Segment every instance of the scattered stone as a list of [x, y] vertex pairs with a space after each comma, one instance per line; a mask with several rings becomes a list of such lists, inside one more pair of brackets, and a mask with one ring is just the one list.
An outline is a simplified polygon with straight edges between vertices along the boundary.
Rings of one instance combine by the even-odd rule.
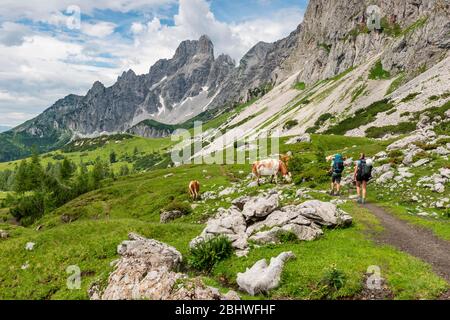
[[410, 145], [416, 142], [423, 142], [428, 139], [427, 138], [426, 136], [419, 133], [412, 135], [399, 140], [393, 143], [387, 147], [387, 151], [397, 150], [400, 149], [404, 149]]
[[237, 274], [237, 284], [239, 285], [240, 289], [248, 293], [253, 296], [260, 293], [266, 293], [279, 285], [281, 275], [285, 262], [296, 257], [292, 252], [284, 252], [275, 258], [271, 258], [269, 266], [265, 258], [257, 262], [249, 269], [247, 268], [246, 272]]
[[168, 178], [174, 176], [174, 174], [173, 173], [169, 173], [169, 174], [164, 175], [164, 178]]
[[450, 154], [450, 151], [445, 148], [441, 146], [439, 147], [433, 151], [435, 153], [439, 155], [445, 155], [443, 156]]
[[235, 193], [236, 191], [236, 189], [232, 187], [229, 187], [225, 189], [220, 192], [219, 191], [219, 196], [222, 197], [230, 195]]
[[33, 242], [28, 242], [27, 244], [26, 242], [25, 248], [26, 250], [31, 251], [34, 249], [35, 243]]
[[440, 183], [438, 183], [434, 185], [433, 190], [434, 191], [438, 193], [443, 193], [445, 192], [445, 188], [444, 184]]
[[312, 197], [308, 194], [302, 190], [297, 190], [296, 194], [296, 198], [303, 199], [311, 199]]
[[420, 167], [430, 162], [432, 160], [425, 158], [423, 159], [421, 159], [411, 165], [416, 168], [419, 167]]
[[5, 231], [0, 229], [0, 239], [5, 239], [9, 238], [9, 233]]
[[[391, 171], [392, 165], [389, 163], [381, 166], [375, 167], [372, 170], [372, 175], [373, 177], [377, 177], [384, 173], [388, 172], [390, 169]], [[353, 178], [352, 174], [351, 177]]]
[[184, 213], [178, 210], [173, 210], [175, 211], [166, 211], [161, 213], [160, 216], [160, 223], [162, 223], [164, 224], [177, 219], [183, 216], [184, 214]]
[[29, 268], [29, 266], [30, 266], [28, 261], [20, 267], [22, 268], [20, 269], [25, 270]]
[[337, 208], [334, 204], [327, 202], [323, 202], [316, 200], [311, 200], [301, 204], [297, 207], [300, 211], [300, 215], [309, 219], [320, 225], [325, 226], [331, 227], [336, 226], [347, 226], [352, 223], [352, 217], [345, 213], [341, 210]]
[[310, 134], [306, 133], [300, 136], [294, 137], [287, 141], [286, 144], [289, 145], [290, 145], [303, 142], [310, 143], [311, 143], [311, 138]]
[[267, 216], [279, 207], [279, 194], [272, 194], [267, 197], [257, 197], [253, 198], [246, 202], [243, 208], [242, 213], [246, 219], [246, 220], [250, 220], [256, 218], [262, 218]]
[[389, 171], [384, 173], [375, 181], [379, 184], [383, 184], [394, 178], [394, 173], [393, 171]]

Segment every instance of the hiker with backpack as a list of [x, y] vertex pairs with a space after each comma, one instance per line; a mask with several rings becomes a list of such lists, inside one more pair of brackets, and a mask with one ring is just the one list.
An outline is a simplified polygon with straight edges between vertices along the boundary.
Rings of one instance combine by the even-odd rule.
[[360, 159], [356, 163], [354, 174], [354, 179], [356, 183], [357, 192], [358, 198], [357, 202], [361, 204], [365, 204], [366, 200], [367, 190], [367, 184], [371, 178], [372, 168], [373, 164], [371, 159], [366, 159], [365, 154], [361, 154]]
[[[331, 189], [330, 195], [334, 196], [335, 195], [339, 196], [340, 194], [341, 181], [343, 172], [345, 167], [344, 164], [344, 159], [341, 154], [336, 154], [333, 159], [332, 162], [330, 171], [332, 176]], [[335, 194], [335, 190], [336, 188], [336, 192]]]

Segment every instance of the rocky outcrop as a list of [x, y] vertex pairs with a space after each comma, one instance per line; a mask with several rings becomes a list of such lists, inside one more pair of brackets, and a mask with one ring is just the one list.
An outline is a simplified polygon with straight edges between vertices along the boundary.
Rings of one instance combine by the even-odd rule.
[[5, 239], [9, 238], [9, 233], [4, 230], [1, 230], [0, 228], [0, 239]]
[[92, 300], [140, 300], [144, 299], [155, 300], [216, 300], [236, 297], [236, 294], [221, 295], [217, 289], [205, 286], [200, 279], [190, 279], [187, 275], [176, 272], [182, 261], [182, 255], [174, 248], [158, 241], [144, 238], [136, 234], [130, 233], [129, 240], [121, 243], [117, 250], [121, 258], [116, 264], [114, 272], [110, 275], [106, 288], [102, 290], [98, 284], [93, 284], [89, 290], [89, 295]]
[[260, 293], [266, 293], [271, 290], [276, 288], [279, 284], [282, 271], [285, 263], [291, 259], [295, 259], [295, 255], [291, 252], [283, 252], [278, 256], [270, 259], [270, 264], [267, 264], [266, 258], [257, 262], [249, 269], [248, 269], [243, 273], [237, 273], [237, 283], [242, 290], [253, 296]]
[[206, 226], [201, 235], [191, 241], [191, 247], [195, 247], [198, 243], [219, 235], [224, 235], [232, 242], [232, 246], [237, 250], [237, 255], [247, 255], [250, 242], [262, 244], [279, 242], [280, 233], [289, 232], [295, 234], [298, 240], [311, 241], [323, 234], [321, 227], [346, 227], [352, 223], [352, 217], [341, 210], [335, 204], [313, 200], [307, 201], [297, 206], [291, 205], [279, 208], [279, 196], [277, 192], [271, 192], [264, 195], [253, 197], [242, 197], [235, 200], [229, 209], [220, 209], [216, 216], [208, 221]]
[[165, 211], [160, 214], [160, 223], [167, 223], [171, 221], [175, 220], [183, 216], [184, 214], [184, 213], [178, 210], [174, 210], [172, 211]]

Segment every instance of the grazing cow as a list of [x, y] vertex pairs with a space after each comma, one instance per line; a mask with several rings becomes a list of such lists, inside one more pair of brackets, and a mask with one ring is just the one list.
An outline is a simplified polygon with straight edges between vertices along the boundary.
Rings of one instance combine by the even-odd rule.
[[198, 199], [200, 195], [200, 184], [198, 181], [194, 180], [195, 181], [191, 181], [189, 185], [189, 192], [191, 196], [194, 201]]
[[288, 152], [287, 154], [281, 154], [280, 156], [280, 160], [288, 166], [289, 164], [289, 162], [292, 158], [292, 153]]
[[258, 185], [260, 185], [259, 180], [261, 176], [271, 176], [271, 183], [275, 178], [275, 183], [279, 183], [277, 178], [279, 173], [281, 172], [282, 176], [288, 183], [292, 181], [291, 175], [288, 171], [286, 164], [282, 161], [277, 159], [266, 159], [268, 160], [257, 161], [253, 164], [252, 169], [252, 174], [256, 177]]

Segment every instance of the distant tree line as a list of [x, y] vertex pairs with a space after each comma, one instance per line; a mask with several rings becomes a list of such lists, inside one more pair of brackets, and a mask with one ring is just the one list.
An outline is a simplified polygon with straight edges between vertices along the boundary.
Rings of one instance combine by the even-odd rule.
[[[85, 163], [76, 164], [68, 158], [56, 163], [49, 163], [44, 167], [38, 154], [34, 153], [31, 159], [21, 161], [14, 170], [7, 170], [0, 172], [0, 190], [7, 191], [14, 191], [14, 194], [9, 194], [3, 204], [10, 208], [10, 213], [24, 225], [30, 225], [37, 219], [77, 197], [90, 191], [97, 189], [101, 186], [102, 180], [108, 179], [115, 179], [116, 176], [109, 163], [98, 158], [94, 163], [90, 171]], [[118, 174], [122, 176], [130, 174], [128, 166], [124, 165], [120, 169]], [[109, 160], [115, 160], [113, 155]]]

